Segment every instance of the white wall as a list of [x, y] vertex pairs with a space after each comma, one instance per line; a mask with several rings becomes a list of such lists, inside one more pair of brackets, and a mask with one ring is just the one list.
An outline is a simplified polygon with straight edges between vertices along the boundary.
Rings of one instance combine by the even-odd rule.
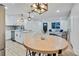
[[52, 19], [48, 19], [40, 21], [39, 20], [37, 21], [32, 20], [30, 21], [26, 21], [26, 24], [23, 25], [25, 25], [25, 29], [28, 30], [38, 31], [42, 31], [43, 27], [43, 22], [47, 22], [48, 24], [48, 29], [51, 29], [51, 23], [54, 22], [60, 22], [60, 26], [61, 24], [60, 28], [63, 29], [65, 30], [63, 31], [67, 31], [67, 21], [64, 17], [64, 19], [56, 19], [58, 20], [54, 19], [56, 20]]
[[[54, 22], [60, 22], [60, 26], [61, 24], [60, 28], [63, 29], [65, 30], [63, 31], [67, 31], [67, 21], [69, 21], [64, 18], [62, 19], [56, 19], [58, 20], [51, 18], [53, 19], [49, 18], [51, 19], [46, 19], [41, 21], [37, 19], [37, 21], [35, 21], [32, 19], [31, 21], [27, 21], [27, 19], [25, 19], [25, 24], [24, 22], [25, 29], [29, 30], [38, 31], [42, 30], [43, 26], [42, 28], [43, 24], [43, 22], [47, 22], [48, 24], [48, 29], [51, 29], [51, 23]], [[16, 16], [7, 16], [6, 19], [6, 25], [16, 25], [17, 21], [17, 20]]]
[[79, 4], [75, 4], [72, 9], [70, 17], [71, 21], [70, 20], [71, 25], [70, 38], [71, 43], [73, 47], [74, 52], [78, 55], [79, 55]]

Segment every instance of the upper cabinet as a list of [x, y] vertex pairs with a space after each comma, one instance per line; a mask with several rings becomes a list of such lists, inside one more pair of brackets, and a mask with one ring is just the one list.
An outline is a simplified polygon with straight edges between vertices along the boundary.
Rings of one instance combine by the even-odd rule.
[[17, 19], [16, 21], [16, 16], [8, 15], [6, 15], [6, 22], [5, 20], [6, 25], [16, 25]]

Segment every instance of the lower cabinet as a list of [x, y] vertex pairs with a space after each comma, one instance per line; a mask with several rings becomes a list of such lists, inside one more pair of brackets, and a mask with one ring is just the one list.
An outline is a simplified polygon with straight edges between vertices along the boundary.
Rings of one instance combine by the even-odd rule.
[[11, 39], [11, 31], [10, 30], [6, 30], [5, 33], [5, 38], [6, 40]]
[[15, 31], [13, 31], [15, 30], [11, 31], [11, 40], [15, 41]]
[[23, 44], [23, 31], [15, 31], [15, 40], [20, 43]]

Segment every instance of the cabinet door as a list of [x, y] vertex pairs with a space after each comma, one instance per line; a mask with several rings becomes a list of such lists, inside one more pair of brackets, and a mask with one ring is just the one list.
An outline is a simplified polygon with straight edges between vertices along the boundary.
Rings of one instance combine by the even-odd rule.
[[15, 40], [20, 43], [23, 43], [23, 33], [19, 31], [16, 31], [15, 34]]
[[19, 37], [19, 42], [23, 44], [23, 32], [18, 33], [20, 34]]
[[5, 33], [5, 38], [6, 40], [11, 39], [11, 31], [10, 30], [6, 30]]
[[12, 15], [8, 15], [10, 16], [6, 15], [7, 17], [6, 21], [6, 25], [16, 25], [17, 20], [16, 22], [16, 16]]
[[15, 31], [15, 40], [18, 41], [19, 39], [19, 32]]

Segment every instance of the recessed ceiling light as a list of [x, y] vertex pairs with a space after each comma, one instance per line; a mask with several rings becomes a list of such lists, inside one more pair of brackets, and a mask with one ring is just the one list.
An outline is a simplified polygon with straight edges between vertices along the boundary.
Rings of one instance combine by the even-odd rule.
[[5, 9], [8, 9], [8, 7], [5, 7]]
[[56, 10], [57, 13], [61, 12], [59, 11], [61, 10]]

